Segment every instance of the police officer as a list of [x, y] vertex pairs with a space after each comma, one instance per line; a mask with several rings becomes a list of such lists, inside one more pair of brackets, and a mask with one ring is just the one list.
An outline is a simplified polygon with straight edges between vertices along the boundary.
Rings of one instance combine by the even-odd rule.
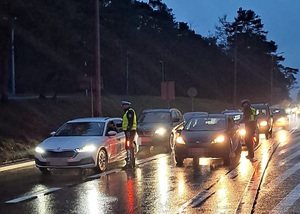
[[132, 104], [128, 101], [123, 100], [121, 105], [124, 111], [123, 119], [122, 124], [122, 128], [125, 133], [126, 137], [126, 142], [125, 147], [127, 152], [126, 165], [135, 165], [134, 158], [134, 150], [132, 146], [132, 144], [134, 140], [136, 132], [136, 128], [137, 124], [136, 119], [136, 114], [133, 108], [130, 105]]
[[243, 119], [238, 123], [245, 123], [245, 131], [246, 129], [245, 141], [246, 147], [247, 145], [248, 155], [245, 157], [251, 161], [254, 161], [254, 148], [252, 140], [252, 138], [255, 134], [255, 131], [257, 126], [257, 122], [255, 118], [256, 112], [255, 114], [255, 109], [251, 106], [250, 101], [247, 99], [245, 99], [241, 101], [241, 105], [243, 109]]

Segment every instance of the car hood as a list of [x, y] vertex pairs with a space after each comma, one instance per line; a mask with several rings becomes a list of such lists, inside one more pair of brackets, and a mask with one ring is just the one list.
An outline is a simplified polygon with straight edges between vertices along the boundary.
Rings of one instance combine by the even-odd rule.
[[217, 137], [222, 134], [224, 134], [224, 131], [183, 131], [182, 130], [181, 135], [186, 143], [194, 143], [197, 141], [200, 143], [209, 143], [215, 139]]
[[159, 128], [164, 128], [169, 129], [170, 127], [170, 123], [139, 123], [137, 127], [138, 132], [139, 131], [148, 130], [155, 130]]
[[48, 138], [42, 142], [39, 146], [40, 147], [47, 150], [57, 150], [59, 147], [59, 150], [71, 150], [82, 147], [89, 144], [99, 145], [100, 143], [104, 141], [105, 137], [101, 136], [78, 136], [74, 137], [72, 136], [64, 137], [60, 137], [54, 136], [56, 137], [52, 137]]

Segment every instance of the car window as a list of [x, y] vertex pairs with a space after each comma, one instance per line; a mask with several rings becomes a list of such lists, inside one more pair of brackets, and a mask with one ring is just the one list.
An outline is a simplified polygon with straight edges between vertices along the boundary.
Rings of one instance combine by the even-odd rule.
[[191, 118], [185, 126], [184, 130], [195, 131], [213, 131], [222, 130], [226, 128], [226, 125], [225, 118], [212, 117], [208, 118], [206, 117], [202, 117], [200, 118]]
[[256, 115], [267, 115], [267, 110], [265, 109], [256, 109]]
[[143, 123], [148, 123], [165, 122], [170, 122], [171, 120], [170, 113], [168, 112], [146, 112], [148, 113], [143, 113], [140, 117], [138, 121], [138, 122]]
[[116, 125], [117, 132], [119, 133], [123, 131], [122, 128], [122, 120], [114, 120], [114, 124]]
[[179, 118], [178, 117], [176, 113], [176, 111], [172, 111], [172, 120], [177, 119], [175, 118]]
[[272, 114], [274, 114], [274, 116], [281, 115], [286, 115], [286, 113], [284, 109], [272, 109]]
[[113, 121], [109, 121], [107, 125], [106, 131], [106, 135], [108, 135], [108, 132], [113, 131], [117, 132], [117, 128], [114, 122]]
[[70, 123], [67, 123], [62, 126], [56, 133], [55, 136], [102, 136], [104, 131], [104, 123], [100, 122], [80, 122], [72, 123], [74, 122]]

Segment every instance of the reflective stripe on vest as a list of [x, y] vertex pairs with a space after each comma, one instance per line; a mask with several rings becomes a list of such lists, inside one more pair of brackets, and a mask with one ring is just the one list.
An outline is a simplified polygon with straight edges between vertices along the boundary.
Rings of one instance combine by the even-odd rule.
[[251, 105], [250, 108], [252, 113], [250, 117], [249, 121], [255, 121], [256, 112], [255, 107], [254, 109]]
[[133, 126], [132, 124], [131, 130], [136, 130], [136, 116], [135, 111], [131, 108], [129, 108], [125, 113], [123, 116], [123, 118], [122, 127], [123, 131], [127, 130], [128, 125], [128, 121], [127, 114], [129, 110], [132, 110], [134, 114], [133, 122]]

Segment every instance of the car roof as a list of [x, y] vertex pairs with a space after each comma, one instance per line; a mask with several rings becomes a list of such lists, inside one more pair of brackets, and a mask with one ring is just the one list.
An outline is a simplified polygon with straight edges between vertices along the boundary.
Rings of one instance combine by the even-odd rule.
[[174, 110], [179, 111], [178, 109], [172, 108], [170, 109], [147, 109], [143, 111], [143, 113], [152, 112], [170, 112]]
[[183, 115], [185, 116], [186, 115], [208, 115], [208, 112], [185, 112]]
[[234, 115], [238, 115], [236, 114], [241, 115], [243, 115], [243, 112], [239, 111], [235, 111], [237, 112], [228, 112], [222, 113], [230, 116]]
[[256, 104], [251, 104], [251, 106], [258, 108], [265, 108], [269, 105], [266, 103], [254, 103]]
[[227, 109], [221, 112], [222, 113], [224, 114], [225, 113], [242, 113], [242, 111], [238, 109]]
[[230, 117], [226, 114], [222, 114], [220, 113], [218, 114], [210, 114], [204, 115], [206, 114], [202, 115], [198, 115], [194, 117], [191, 118], [208, 118], [215, 117], [226, 118]]
[[80, 118], [69, 120], [68, 123], [79, 122], [105, 122], [109, 120], [117, 120], [117, 119], [121, 120], [121, 118], [109, 117], [93, 117], [89, 118]]

